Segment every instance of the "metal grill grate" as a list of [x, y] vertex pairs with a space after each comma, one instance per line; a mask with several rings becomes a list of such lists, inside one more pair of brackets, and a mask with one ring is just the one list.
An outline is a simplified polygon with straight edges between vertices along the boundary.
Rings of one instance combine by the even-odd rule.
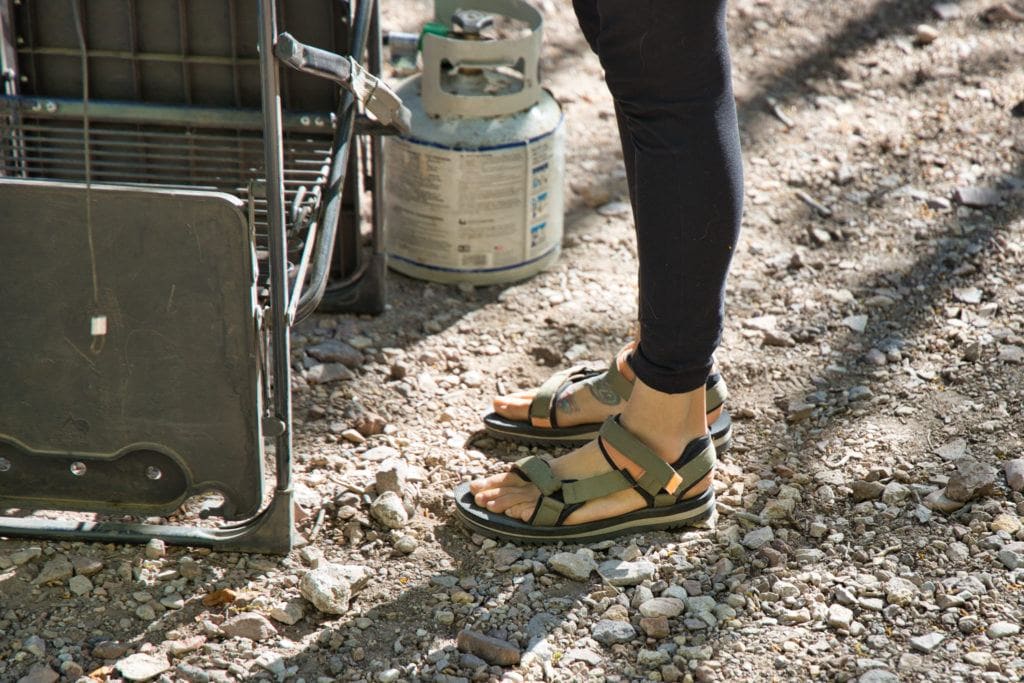
[[[263, 180], [264, 155], [261, 131], [177, 127], [121, 123], [115, 124], [94, 122], [90, 126], [91, 167], [93, 182], [139, 185], [184, 186], [222, 191], [248, 200], [250, 183]], [[83, 129], [79, 121], [19, 116], [9, 100], [0, 99], [0, 176], [79, 181], [85, 180]], [[285, 202], [288, 227], [293, 231], [304, 227], [304, 222], [313, 215], [328, 174], [332, 136], [326, 131], [319, 134], [292, 132], [285, 134]], [[262, 243], [266, 233], [266, 208], [264, 199], [258, 196], [254, 200], [257, 238]]]

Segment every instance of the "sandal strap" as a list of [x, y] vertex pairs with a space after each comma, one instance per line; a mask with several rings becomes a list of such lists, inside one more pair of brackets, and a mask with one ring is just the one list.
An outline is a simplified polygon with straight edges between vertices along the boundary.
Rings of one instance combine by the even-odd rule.
[[562, 498], [567, 503], [580, 503], [612, 494], [633, 487], [633, 483], [621, 470], [612, 470], [602, 474], [579, 480], [562, 483]]
[[729, 394], [726, 384], [720, 373], [715, 373], [710, 375], [705, 386], [705, 393], [706, 409], [709, 413], [723, 405], [728, 398]]
[[537, 456], [529, 456], [516, 462], [512, 469], [513, 473], [534, 484], [544, 496], [549, 496], [560, 489], [563, 485], [561, 480], [554, 476], [548, 462]]
[[663, 489], [672, 495], [676, 494], [683, 481], [675, 469], [659, 457], [656, 453], [620, 424], [616, 415], [606, 420], [600, 429], [599, 438], [603, 439], [644, 471], [643, 475], [636, 480], [636, 486], [644, 491], [652, 498], [659, 494]]
[[563, 513], [566, 507], [564, 503], [550, 496], [544, 495], [539, 498], [532, 515], [528, 523], [535, 526], [557, 526], [563, 518]]
[[536, 427], [549, 428], [555, 427], [555, 404], [563, 388], [574, 381], [574, 377], [589, 372], [585, 366], [579, 365], [552, 374], [537, 390], [531, 402], [529, 410], [530, 424]]
[[620, 397], [622, 401], [627, 401], [630, 397], [634, 386], [633, 382], [627, 379], [618, 368], [618, 356], [614, 356], [605, 373], [605, 381], [610, 388]]

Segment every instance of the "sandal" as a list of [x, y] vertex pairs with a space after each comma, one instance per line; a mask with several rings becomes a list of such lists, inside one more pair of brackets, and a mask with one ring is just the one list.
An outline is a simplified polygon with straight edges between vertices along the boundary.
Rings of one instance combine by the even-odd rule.
[[[593, 370], [581, 365], [557, 372], [541, 385], [530, 404], [528, 421], [509, 420], [495, 412], [488, 413], [483, 419], [486, 432], [493, 437], [520, 443], [547, 446], [580, 446], [596, 438], [602, 426], [601, 422], [589, 423], [568, 427], [559, 427], [556, 418], [556, 405], [562, 393], [573, 384], [604, 374], [607, 387], [613, 391], [622, 401], [628, 400], [634, 384], [619, 371], [617, 362], [615, 358], [605, 370]], [[717, 453], [724, 453], [730, 448], [732, 436], [732, 421], [728, 411], [723, 408], [716, 420], [708, 426]], [[710, 375], [705, 386], [706, 398], [706, 410], [709, 415], [722, 406], [728, 397], [728, 391], [724, 380], [719, 372]]]
[[[535, 456], [525, 458], [514, 465], [512, 471], [524, 480], [533, 483], [541, 492], [530, 520], [525, 522], [477, 506], [468, 483], [460, 484], [454, 491], [457, 518], [472, 532], [506, 541], [529, 543], [592, 543], [629, 533], [671, 529], [698, 524], [711, 516], [715, 506], [714, 485], [700, 495], [685, 499], [684, 495], [714, 470], [716, 462], [715, 446], [707, 434], [690, 442], [676, 462], [668, 464], [620, 424], [616, 415], [603, 422], [597, 443], [613, 470], [581, 480], [560, 480], [553, 474], [547, 461]], [[644, 508], [611, 518], [577, 525], [564, 525], [565, 520], [585, 503], [630, 488], [636, 490], [648, 503]], [[609, 456], [605, 442], [643, 470], [643, 475], [636, 479], [627, 471], [618, 467]]]

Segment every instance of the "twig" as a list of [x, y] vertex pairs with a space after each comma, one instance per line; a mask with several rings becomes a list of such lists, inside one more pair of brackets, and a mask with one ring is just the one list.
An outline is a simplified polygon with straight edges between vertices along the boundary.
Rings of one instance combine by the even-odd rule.
[[783, 112], [778, 102], [774, 97], [768, 96], [766, 101], [772, 114], [777, 118], [788, 128], [795, 128], [795, 122], [787, 115]]
[[807, 193], [801, 190], [797, 190], [796, 196], [807, 205], [814, 210], [821, 216], [827, 218], [833, 216], [833, 211], [816, 200]]

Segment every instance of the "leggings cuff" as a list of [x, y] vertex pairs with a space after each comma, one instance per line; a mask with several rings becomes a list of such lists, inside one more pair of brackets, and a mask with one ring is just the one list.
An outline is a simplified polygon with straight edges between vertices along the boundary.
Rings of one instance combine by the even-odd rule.
[[713, 365], [713, 360], [709, 358], [705, 365], [676, 369], [658, 365], [650, 361], [644, 354], [641, 340], [634, 352], [629, 356], [628, 363], [639, 380], [649, 387], [662, 393], [675, 394], [687, 393], [705, 385]]

